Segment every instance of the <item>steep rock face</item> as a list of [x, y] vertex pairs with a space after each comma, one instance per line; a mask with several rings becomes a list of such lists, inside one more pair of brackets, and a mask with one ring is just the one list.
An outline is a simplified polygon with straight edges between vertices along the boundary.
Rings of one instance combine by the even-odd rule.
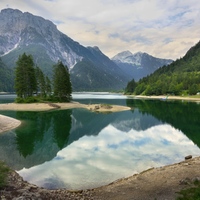
[[143, 77], [144, 77], [152, 73], [156, 70], [164, 65], [167, 65], [174, 61], [173, 60], [167, 59], [162, 59], [154, 57], [146, 53], [138, 52], [134, 54], [133, 54], [129, 51], [126, 51], [122, 52], [113, 57], [112, 60], [123, 70], [124, 70], [127, 75], [129, 75], [130, 79], [130, 80], [134, 78], [136, 81]]
[[[55, 25], [51, 21], [43, 19], [42, 17], [38, 17], [33, 15], [29, 13], [22, 13], [20, 10], [6, 9], [1, 11], [0, 16], [0, 34], [1, 38], [0, 43], [1, 44], [0, 51], [1, 56], [5, 56], [13, 51], [18, 49], [27, 47], [31, 45], [36, 45], [40, 48], [45, 48], [47, 54], [53, 62], [57, 62], [60, 58], [67, 66], [71, 67], [75, 65], [79, 61], [83, 58], [75, 53], [72, 49], [73, 45], [72, 43], [74, 42], [74, 46], [78, 45], [78, 44], [65, 35], [58, 31]], [[65, 41], [69, 44], [67, 46]]]
[[[26, 12], [24, 13], [18, 10], [9, 9], [1, 10], [0, 17], [0, 55], [3, 61], [8, 67], [13, 68], [19, 56], [25, 52], [33, 56], [35, 64], [42, 68], [42, 69], [46, 74], [51, 76], [52, 72], [52, 67], [59, 59], [69, 68], [71, 75], [73, 90], [112, 90], [124, 88], [128, 80], [126, 76], [120, 68], [106, 56], [96, 47], [90, 47], [86, 48], [59, 31], [55, 25], [50, 21]], [[85, 67], [88, 71], [84, 71]]]

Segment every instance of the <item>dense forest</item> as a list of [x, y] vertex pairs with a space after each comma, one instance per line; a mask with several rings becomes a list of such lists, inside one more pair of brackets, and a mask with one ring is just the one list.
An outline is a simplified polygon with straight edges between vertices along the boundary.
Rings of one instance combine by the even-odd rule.
[[161, 67], [152, 74], [139, 80], [137, 83], [134, 79], [127, 84], [126, 90], [126, 94], [133, 94], [140, 95], [138, 94], [149, 95], [159, 95], [163, 94], [184, 95], [188, 94], [191, 95], [197, 94], [200, 90], [200, 41], [188, 51], [184, 57], [177, 60], [170, 64], [171, 65]]

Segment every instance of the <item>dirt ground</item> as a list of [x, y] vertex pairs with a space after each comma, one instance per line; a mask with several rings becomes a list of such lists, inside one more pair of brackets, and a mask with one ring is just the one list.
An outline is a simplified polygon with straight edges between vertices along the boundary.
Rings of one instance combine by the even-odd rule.
[[200, 180], [200, 156], [192, 159], [184, 161], [183, 162], [163, 167], [150, 169], [137, 175], [132, 176], [124, 179], [119, 180], [108, 185], [95, 189], [93, 195], [94, 199], [99, 200], [172, 200], [178, 198], [178, 192], [182, 189], [189, 187], [193, 184], [194, 180]]

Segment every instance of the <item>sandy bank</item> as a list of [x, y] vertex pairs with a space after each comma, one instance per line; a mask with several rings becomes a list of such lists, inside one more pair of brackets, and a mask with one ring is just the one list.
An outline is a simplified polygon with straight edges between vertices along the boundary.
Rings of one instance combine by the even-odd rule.
[[84, 108], [92, 111], [101, 112], [117, 112], [121, 111], [130, 110], [131, 108], [125, 106], [113, 105], [108, 106], [104, 105], [96, 104], [88, 104], [90, 105], [85, 104], [81, 104], [77, 102], [72, 102], [68, 103], [36, 103], [24, 104], [10, 103], [4, 104], [0, 104], [0, 110], [4, 110], [23, 111], [46, 111], [54, 109], [65, 109], [80, 108]]
[[21, 123], [20, 121], [6, 116], [0, 115], [0, 133], [13, 129], [19, 126]]

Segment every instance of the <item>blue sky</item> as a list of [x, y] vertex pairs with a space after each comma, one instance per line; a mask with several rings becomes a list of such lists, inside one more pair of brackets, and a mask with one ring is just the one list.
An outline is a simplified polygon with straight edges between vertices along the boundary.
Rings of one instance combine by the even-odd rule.
[[54, 22], [59, 30], [84, 46], [98, 46], [104, 54], [110, 57], [114, 56], [119, 52], [128, 50], [134, 53], [140, 51], [148, 53], [156, 57], [176, 59], [184, 56], [187, 50], [194, 45], [200, 40], [200, 0], [83, 0], [10, 0], [0, 0], [0, 9], [9, 8], [18, 9], [24, 12], [29, 12]]

